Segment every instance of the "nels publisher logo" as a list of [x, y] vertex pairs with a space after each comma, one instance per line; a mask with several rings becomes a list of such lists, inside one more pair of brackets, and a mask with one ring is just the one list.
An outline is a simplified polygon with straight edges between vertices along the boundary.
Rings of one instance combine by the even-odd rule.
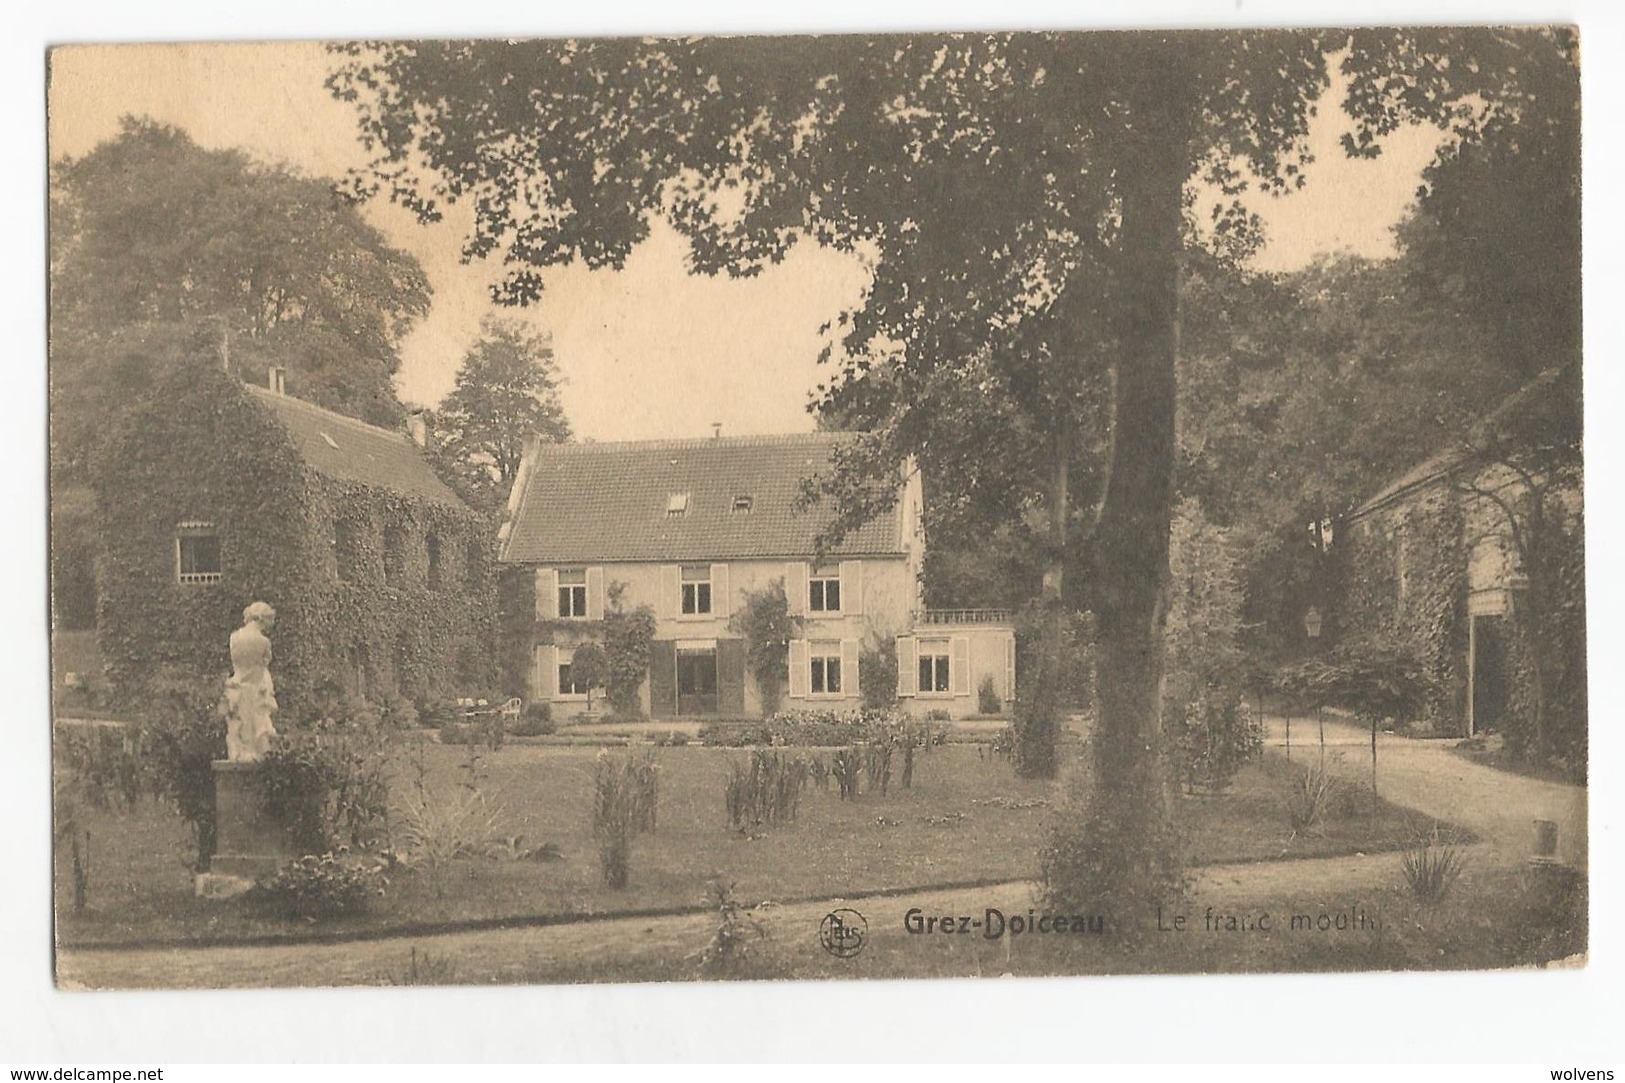
[[831, 912], [823, 919], [820, 928], [820, 943], [827, 952], [839, 958], [851, 958], [861, 951], [867, 935], [867, 923], [863, 915], [852, 909], [842, 908]]

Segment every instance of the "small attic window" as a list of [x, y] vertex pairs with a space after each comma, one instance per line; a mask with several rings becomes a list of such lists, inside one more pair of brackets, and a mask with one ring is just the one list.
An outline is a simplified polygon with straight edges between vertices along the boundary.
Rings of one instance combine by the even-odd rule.
[[686, 492], [674, 493], [669, 495], [666, 511], [668, 516], [675, 517], [685, 515], [688, 508], [690, 494]]
[[746, 494], [741, 494], [734, 497], [731, 507], [732, 512], [737, 513], [748, 513], [752, 510], [753, 504], [753, 496]]

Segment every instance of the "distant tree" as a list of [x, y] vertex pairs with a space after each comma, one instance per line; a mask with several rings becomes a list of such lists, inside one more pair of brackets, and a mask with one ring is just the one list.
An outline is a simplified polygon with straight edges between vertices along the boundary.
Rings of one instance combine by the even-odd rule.
[[605, 687], [611, 678], [611, 660], [605, 648], [595, 641], [587, 641], [576, 647], [571, 657], [570, 665], [572, 682], [584, 685], [587, 690], [587, 708], [590, 713], [592, 706], [592, 689]]
[[52, 479], [82, 481], [89, 453], [117, 411], [150, 382], [154, 368], [170, 364], [220, 364], [258, 383], [272, 363], [287, 367], [289, 390], [320, 405], [375, 423], [394, 425], [402, 416], [392, 385], [401, 337], [428, 309], [431, 288], [417, 260], [386, 241], [328, 181], [257, 162], [241, 151], [202, 149], [182, 129], [126, 116], [119, 134], [80, 157], [51, 163], [50, 230]]
[[478, 339], [465, 355], [452, 392], [442, 401], [434, 419], [437, 438], [442, 451], [479, 502], [493, 509], [505, 500], [519, 469], [526, 439], [534, 433], [549, 442], [564, 442], [572, 435], [558, 396], [559, 379], [550, 340], [519, 321], [487, 316]]

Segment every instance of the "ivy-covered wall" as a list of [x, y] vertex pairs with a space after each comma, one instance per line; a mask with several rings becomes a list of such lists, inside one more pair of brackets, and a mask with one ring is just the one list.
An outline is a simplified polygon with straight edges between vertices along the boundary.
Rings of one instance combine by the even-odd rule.
[[[487, 693], [496, 686], [493, 556], [484, 521], [472, 511], [317, 474], [304, 463], [283, 426], [230, 376], [212, 371], [194, 371], [161, 387], [131, 413], [96, 470], [99, 512], [104, 530], [98, 639], [116, 694], [132, 696], [155, 670], [166, 665], [224, 678], [230, 668], [227, 640], [248, 603], [262, 599], [277, 609], [273, 665], [283, 719], [309, 718], [326, 695], [347, 690], [380, 702], [398, 693], [413, 699]], [[176, 527], [181, 522], [212, 522], [220, 535], [221, 575], [219, 583], [181, 584], [175, 572]], [[335, 540], [342, 533], [355, 554], [349, 579], [340, 579]], [[398, 576], [385, 581], [385, 532], [399, 540]], [[438, 584], [429, 586], [429, 536], [438, 545]]]
[[1468, 625], [1467, 620], [1468, 562], [1461, 505], [1447, 485], [1439, 483], [1351, 522], [1344, 532], [1349, 541], [1343, 546], [1341, 628], [1344, 640], [1370, 640], [1409, 651], [1434, 677], [1438, 687], [1426, 719], [1437, 733], [1464, 732], [1466, 714]]

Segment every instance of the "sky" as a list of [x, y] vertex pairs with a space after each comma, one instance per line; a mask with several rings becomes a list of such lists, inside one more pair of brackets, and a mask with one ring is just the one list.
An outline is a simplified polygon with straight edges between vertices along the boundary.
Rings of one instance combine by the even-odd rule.
[[[821, 325], [860, 300], [868, 276], [856, 258], [802, 243], [782, 263], [749, 280], [689, 275], [684, 266], [686, 244], [671, 228], [659, 225], [619, 271], [590, 271], [576, 264], [546, 270], [543, 301], [527, 310], [500, 309], [488, 301], [494, 266], [463, 263], [459, 249], [470, 219], [462, 207], [450, 207], [443, 222], [425, 227], [401, 209], [375, 199], [362, 212], [396, 244], [419, 258], [435, 291], [432, 310], [403, 343], [398, 389], [404, 401], [432, 407], [451, 388], [458, 365], [486, 314], [518, 315], [551, 335], [561, 374], [563, 405], [577, 435], [602, 440], [710, 435], [717, 422], [728, 435], [806, 431], [814, 425], [806, 407], [813, 386], [829, 375], [817, 366]], [[339, 176], [366, 163], [352, 108], [333, 99], [322, 85], [331, 62], [318, 42], [70, 47], [52, 53], [48, 127], [51, 158], [81, 155], [115, 134], [122, 114], [144, 115], [183, 128], [206, 147], [240, 147], [261, 160], [285, 163], [311, 175]], [[1409, 128], [1390, 137], [1379, 160], [1349, 160], [1337, 143], [1347, 119], [1335, 104], [1320, 108], [1309, 132], [1314, 161], [1305, 190], [1283, 198], [1255, 195], [1249, 202], [1266, 220], [1270, 241], [1255, 263], [1262, 270], [1295, 270], [1319, 255], [1341, 251], [1376, 257], [1393, 254], [1391, 230], [1408, 205], [1439, 138], [1432, 129]], [[1323, 103], [1340, 101], [1342, 88], [1335, 81]]]

